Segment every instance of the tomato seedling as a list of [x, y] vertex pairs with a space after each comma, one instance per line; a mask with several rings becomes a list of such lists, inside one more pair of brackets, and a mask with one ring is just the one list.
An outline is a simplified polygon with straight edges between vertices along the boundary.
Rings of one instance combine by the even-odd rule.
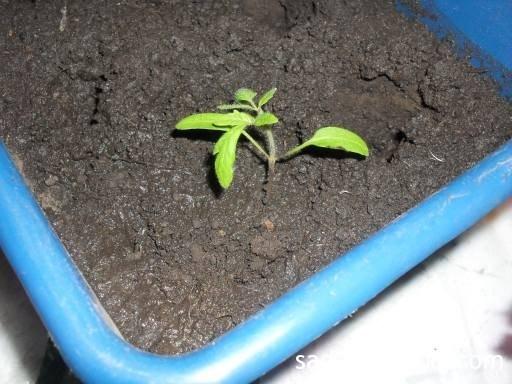
[[[176, 124], [176, 129], [181, 130], [201, 129], [219, 131], [223, 132], [213, 149], [213, 153], [215, 157], [215, 172], [220, 185], [225, 189], [231, 185], [233, 179], [237, 145], [240, 137], [244, 136], [267, 161], [269, 174], [273, 174], [276, 162], [288, 159], [296, 155], [305, 148], [311, 146], [334, 149], [338, 149], [359, 154], [363, 156], [368, 156], [368, 146], [360, 136], [348, 129], [332, 126], [323, 127], [316, 130], [311, 138], [280, 156], [277, 153], [272, 127], [280, 121], [273, 113], [264, 110], [264, 106], [273, 98], [277, 88], [271, 89], [265, 93], [255, 103], [256, 92], [250, 89], [242, 88], [235, 92], [234, 97], [235, 103], [219, 105], [218, 109], [227, 112], [221, 113], [201, 113], [189, 115], [181, 120]], [[247, 131], [250, 126], [261, 130], [266, 140], [266, 149]]]

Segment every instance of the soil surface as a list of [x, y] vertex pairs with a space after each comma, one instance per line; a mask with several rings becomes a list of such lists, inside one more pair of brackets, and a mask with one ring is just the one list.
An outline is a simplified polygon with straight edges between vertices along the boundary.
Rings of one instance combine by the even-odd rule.
[[[500, 98], [492, 80], [454, 56], [449, 42], [439, 43], [424, 27], [396, 13], [393, 2], [368, 0], [324, 1], [261, 0], [229, 1], [128, 0], [112, 1], [28, 1], [0, 0], [0, 136], [12, 151], [44, 209], [70, 253], [124, 336], [138, 347], [160, 353], [178, 354], [199, 347], [237, 324], [445, 184], [512, 136], [512, 107]], [[245, 85], [261, 92], [275, 86], [279, 89], [269, 107], [282, 121], [275, 129], [280, 150], [298, 143], [320, 126], [343, 125], [361, 134], [371, 146], [371, 157], [364, 159], [329, 151], [312, 151], [278, 165], [270, 196], [265, 192], [265, 166], [246, 141], [239, 148], [234, 185], [221, 193], [211, 170], [214, 133], [174, 134], [175, 121], [195, 111], [213, 111], [216, 105], [229, 101], [233, 91]]]

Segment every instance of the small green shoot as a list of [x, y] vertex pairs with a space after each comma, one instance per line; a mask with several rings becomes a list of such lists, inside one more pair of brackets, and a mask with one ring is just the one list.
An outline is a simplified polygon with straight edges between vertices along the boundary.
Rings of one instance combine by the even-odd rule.
[[[224, 132], [214, 146], [213, 153], [215, 157], [215, 173], [222, 188], [227, 189], [231, 184], [233, 179], [237, 145], [240, 137], [244, 136], [267, 161], [269, 174], [273, 174], [276, 162], [283, 161], [295, 156], [305, 148], [311, 146], [334, 149], [338, 149], [368, 157], [369, 152], [367, 144], [361, 137], [345, 128], [331, 126], [320, 128], [314, 133], [312, 137], [301, 144], [291, 149], [281, 156], [277, 154], [272, 128], [280, 120], [272, 113], [262, 109], [274, 96], [276, 88], [271, 89], [265, 93], [255, 103], [256, 92], [250, 89], [242, 88], [235, 92], [234, 96], [235, 104], [224, 104], [217, 107], [224, 113], [202, 113], [190, 115], [179, 121], [176, 125], [176, 129], [181, 130], [201, 129], [219, 131]], [[255, 127], [261, 131], [266, 139], [266, 150], [258, 141], [254, 139], [248, 131], [248, 127]]]

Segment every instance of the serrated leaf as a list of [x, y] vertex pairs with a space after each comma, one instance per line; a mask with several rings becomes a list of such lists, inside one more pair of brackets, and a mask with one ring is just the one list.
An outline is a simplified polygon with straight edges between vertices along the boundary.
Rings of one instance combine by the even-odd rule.
[[359, 154], [367, 157], [369, 153], [368, 147], [364, 140], [360, 136], [353, 132], [344, 128], [336, 127], [324, 127], [317, 130], [311, 138], [302, 144], [293, 149], [288, 153], [296, 153], [308, 146], [314, 146], [335, 149], [341, 149], [350, 152]]
[[246, 88], [242, 88], [238, 90], [237, 90], [234, 95], [235, 100], [239, 102], [245, 102], [252, 103], [254, 98], [257, 94], [257, 93], [250, 89]]
[[277, 117], [273, 114], [269, 112], [265, 112], [259, 115], [258, 115], [254, 121], [254, 125], [256, 126], [260, 126], [276, 124], [279, 121]]
[[188, 116], [181, 120], [175, 125], [178, 130], [198, 129], [221, 130], [227, 130], [221, 127], [229, 127], [241, 124], [250, 125], [254, 123], [254, 119], [251, 115], [237, 111], [234, 111], [230, 113], [201, 113]]
[[215, 173], [222, 188], [227, 189], [230, 185], [233, 179], [233, 168], [235, 163], [237, 143], [246, 125], [240, 125], [234, 127], [223, 134], [215, 145], [213, 153], [215, 156]]
[[244, 109], [242, 110], [252, 110], [254, 109], [250, 106], [245, 104], [222, 104], [217, 107], [218, 109], [223, 110]]
[[277, 88], [273, 88], [271, 89], [262, 95], [258, 102], [258, 108], [260, 108], [266, 104], [272, 99], [274, 95], [277, 90]]

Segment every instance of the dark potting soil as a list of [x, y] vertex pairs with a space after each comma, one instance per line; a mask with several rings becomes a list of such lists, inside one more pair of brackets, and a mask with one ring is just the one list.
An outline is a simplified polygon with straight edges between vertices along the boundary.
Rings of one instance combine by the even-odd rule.
[[[64, 244], [124, 336], [138, 347], [155, 352], [175, 354], [199, 347], [237, 324], [445, 184], [512, 136], [512, 107], [500, 98], [492, 81], [453, 54], [449, 41], [439, 43], [424, 27], [396, 13], [393, 2], [359, 1], [294, 1], [290, 0], [202, 1], [5, 1], [0, 1], [0, 131]], [[312, 151], [279, 165], [269, 195], [265, 190], [265, 166], [245, 141], [239, 150], [233, 187], [221, 194], [211, 170], [214, 133], [178, 134], [172, 132], [176, 120], [195, 111], [213, 111], [216, 105], [229, 101], [233, 91], [243, 86], [263, 91], [275, 85], [279, 89], [269, 108], [282, 119], [275, 129], [280, 150], [298, 143], [320, 126], [343, 125], [361, 134], [371, 144], [371, 157], [364, 159], [333, 151]]]

